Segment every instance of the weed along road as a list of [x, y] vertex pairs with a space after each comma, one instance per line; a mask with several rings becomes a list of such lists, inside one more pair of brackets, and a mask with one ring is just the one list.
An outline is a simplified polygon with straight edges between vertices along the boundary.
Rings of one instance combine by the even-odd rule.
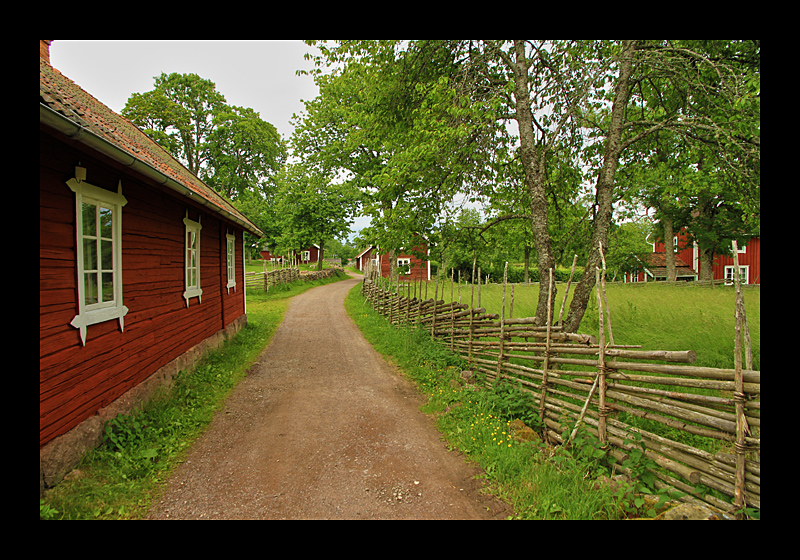
[[149, 511], [148, 519], [502, 519], [511, 514], [504, 504], [480, 492], [481, 483], [473, 478], [481, 471], [443, 443], [432, 419], [418, 409], [424, 401], [414, 386], [370, 346], [344, 311], [344, 296], [361, 278], [357, 277], [309, 290], [293, 299], [281, 326], [246, 378], [234, 389], [224, 406], [169, 481], [161, 500]]

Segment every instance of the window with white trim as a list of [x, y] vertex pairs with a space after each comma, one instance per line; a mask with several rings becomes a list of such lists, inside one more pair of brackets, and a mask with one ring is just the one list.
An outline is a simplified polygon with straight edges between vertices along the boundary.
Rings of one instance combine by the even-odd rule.
[[306, 262], [306, 263], [310, 261], [310, 250], [305, 250], [301, 252], [301, 261]]
[[[725, 278], [725, 282], [728, 286], [735, 283], [735, 279], [734, 275], [735, 269], [734, 265], [727, 265], [724, 269]], [[740, 273], [740, 281], [743, 286], [749, 283], [749, 267], [745, 265], [739, 267]]]
[[227, 247], [227, 282], [226, 286], [229, 294], [231, 288], [236, 288], [235, 273], [235, 234], [226, 233]]
[[78, 313], [69, 324], [79, 329], [82, 346], [86, 344], [87, 326], [115, 319], [119, 321], [120, 329], [124, 331], [124, 317], [129, 310], [123, 304], [121, 240], [121, 219], [122, 207], [128, 202], [122, 194], [121, 180], [115, 193], [88, 183], [83, 179], [86, 169], [77, 167], [75, 177], [65, 183], [75, 193], [76, 223], [76, 243], [78, 302]]
[[398, 258], [397, 261], [398, 275], [410, 275], [410, 268], [411, 258]]
[[186, 216], [183, 221], [185, 225], [185, 291], [183, 295], [188, 308], [190, 298], [197, 297], [199, 302], [202, 303], [202, 293], [200, 277], [200, 251], [201, 231], [202, 227], [198, 216], [198, 221], [189, 220], [187, 209]]

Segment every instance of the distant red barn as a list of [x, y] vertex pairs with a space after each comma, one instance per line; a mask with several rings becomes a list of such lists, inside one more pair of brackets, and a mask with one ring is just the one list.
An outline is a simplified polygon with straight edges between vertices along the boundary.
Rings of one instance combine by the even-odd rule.
[[[320, 246], [313, 244], [306, 249], [298, 251], [294, 251], [294, 258], [297, 262], [304, 263], [317, 263], [319, 260]], [[263, 260], [282, 260], [284, 256], [274, 254], [269, 250], [262, 250], [260, 254]]]
[[145, 401], [155, 386], [194, 364], [203, 353], [246, 324], [244, 277], [244, 231], [264, 237], [255, 225], [126, 119], [114, 113], [49, 64], [49, 41], [40, 42], [40, 489], [55, 484], [78, 460], [83, 451], [100, 442], [103, 421], [118, 413], [129, 413], [134, 403]]
[[[674, 243], [678, 280], [698, 280], [700, 272], [699, 249], [696, 243], [689, 241], [687, 231], [683, 227], [674, 237]], [[760, 236], [751, 236], [747, 243], [739, 249], [738, 258], [742, 282], [746, 284], [760, 284]], [[646, 258], [642, 269], [634, 276], [626, 275], [626, 281], [643, 282], [666, 279], [665, 243], [661, 240], [656, 240], [653, 244], [653, 253]], [[716, 255], [712, 264], [714, 280], [724, 280], [733, 281], [734, 267], [732, 256], [722, 255]]]
[[[430, 280], [430, 261], [427, 259], [421, 259], [412, 253], [397, 253], [397, 264], [400, 271], [400, 279], [406, 281]], [[370, 246], [356, 256], [356, 267], [363, 272], [369, 263], [380, 268], [382, 277], [387, 278], [390, 276], [390, 260], [388, 252], [383, 252], [378, 248], [374, 246]], [[423, 254], [429, 254], [427, 244], [422, 244], [414, 247], [414, 250]]]

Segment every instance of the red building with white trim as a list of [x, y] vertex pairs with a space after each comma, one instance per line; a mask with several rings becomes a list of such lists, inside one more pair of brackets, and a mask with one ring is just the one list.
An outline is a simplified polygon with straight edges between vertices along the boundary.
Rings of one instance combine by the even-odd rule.
[[[699, 249], [696, 243], [689, 240], [686, 229], [682, 228], [674, 237], [675, 261], [678, 280], [698, 280], [700, 273]], [[657, 239], [653, 244], [653, 252], [642, 264], [642, 269], [635, 275], [626, 274], [625, 282], [642, 282], [666, 280], [665, 243]], [[742, 283], [747, 284], [760, 284], [760, 236], [752, 236], [743, 247], [739, 247], [738, 258]], [[713, 275], [713, 280], [726, 280], [733, 281], [733, 271], [734, 265], [733, 256], [723, 255], [716, 255], [712, 263]]]
[[58, 482], [88, 448], [100, 444], [104, 420], [129, 412], [148, 399], [158, 385], [169, 382], [181, 370], [190, 368], [208, 349], [217, 346], [247, 323], [244, 281], [244, 231], [262, 238], [264, 233], [220, 195], [199, 180], [132, 123], [109, 109], [49, 64], [50, 41], [40, 41], [40, 490]]
[[[399, 276], [400, 280], [409, 281], [430, 280], [430, 263], [429, 259], [421, 259], [412, 253], [397, 253], [397, 257], [398, 267], [401, 271]], [[381, 271], [381, 276], [385, 278], [389, 278], [391, 264], [388, 252], [383, 252], [374, 246], [369, 246], [356, 256], [356, 267], [363, 272], [368, 264], [371, 262], [373, 266], [379, 266]], [[414, 246], [414, 251], [424, 254], [429, 255], [429, 250], [427, 244]]]

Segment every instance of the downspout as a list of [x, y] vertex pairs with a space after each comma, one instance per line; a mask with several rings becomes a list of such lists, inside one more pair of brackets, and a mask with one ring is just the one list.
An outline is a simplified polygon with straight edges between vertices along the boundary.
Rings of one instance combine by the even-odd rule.
[[247, 310], [247, 305], [246, 282], [246, 268], [245, 237], [243, 231], [242, 240], [242, 259], [243, 263], [242, 267], [243, 281], [242, 286], [243, 290], [244, 308], [244, 312], [246, 316]]

